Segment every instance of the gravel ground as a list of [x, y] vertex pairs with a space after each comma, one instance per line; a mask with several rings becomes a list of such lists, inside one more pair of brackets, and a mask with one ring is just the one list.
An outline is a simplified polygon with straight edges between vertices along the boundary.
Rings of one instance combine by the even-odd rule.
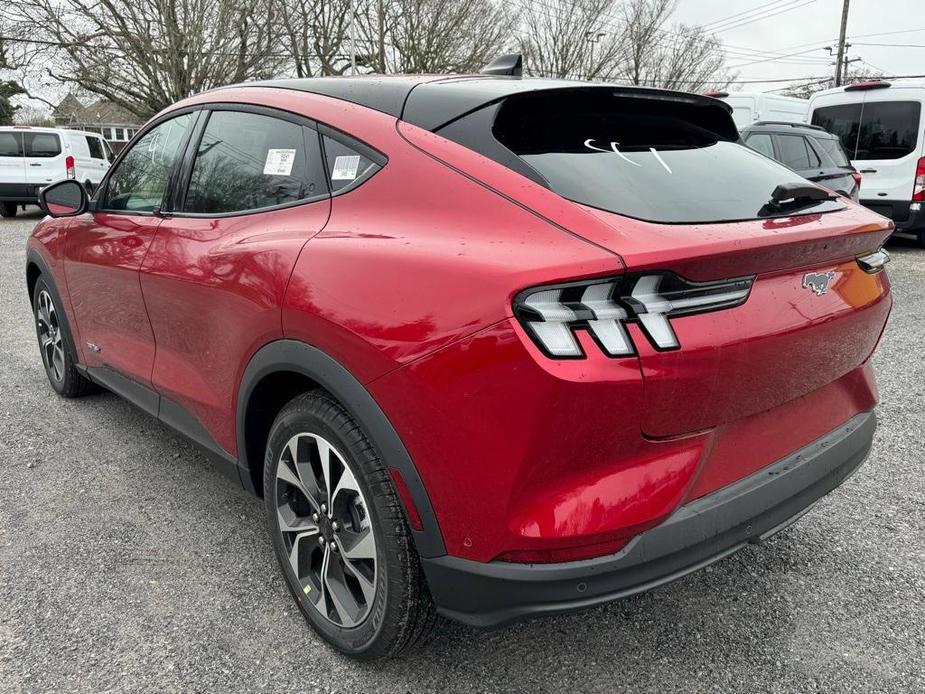
[[650, 593], [581, 614], [538, 620], [488, 634], [445, 623], [434, 640], [403, 660], [371, 665], [355, 664], [326, 648], [291, 606], [264, 531], [261, 504], [221, 476], [191, 444], [109, 393], [77, 401], [60, 400], [45, 383], [24, 287], [24, 241], [39, 215], [0, 221], [0, 689], [4, 692], [118, 691], [493, 692], [629, 691], [634, 692], [925, 692], [925, 456], [920, 415], [925, 407], [925, 319], [925, 252], [896, 241], [892, 248], [896, 306], [876, 363], [882, 398], [880, 427], [871, 459], [855, 476], [798, 523], [760, 547], [751, 547], [701, 572]]

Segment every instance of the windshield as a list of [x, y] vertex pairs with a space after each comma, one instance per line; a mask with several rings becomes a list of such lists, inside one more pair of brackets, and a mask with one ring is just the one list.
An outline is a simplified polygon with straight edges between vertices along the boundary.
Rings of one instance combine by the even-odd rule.
[[[619, 96], [602, 89], [564, 99], [556, 94], [535, 93], [509, 98], [499, 109], [492, 128], [493, 137], [541, 175], [551, 189], [573, 201], [634, 218], [665, 223], [686, 223], [735, 221], [793, 213], [794, 207], [785, 210], [766, 206], [774, 190], [781, 184], [807, 183], [798, 174], [731, 140], [728, 114], [715, 107], [704, 107], [658, 99]], [[799, 211], [825, 212], [843, 208], [833, 200], [805, 201]]]

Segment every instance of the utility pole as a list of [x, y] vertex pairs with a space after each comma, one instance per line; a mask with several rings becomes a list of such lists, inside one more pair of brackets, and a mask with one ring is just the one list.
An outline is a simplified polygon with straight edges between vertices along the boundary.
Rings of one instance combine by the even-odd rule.
[[849, 9], [849, 0], [843, 0], [843, 6], [839, 38], [836, 61], [835, 86], [841, 86], [843, 79], [843, 66], [845, 55], [845, 46], [847, 22]]
[[356, 17], [355, 0], [351, 0], [350, 5], [350, 31], [351, 53], [351, 75], [356, 76], [356, 29], [355, 31]]

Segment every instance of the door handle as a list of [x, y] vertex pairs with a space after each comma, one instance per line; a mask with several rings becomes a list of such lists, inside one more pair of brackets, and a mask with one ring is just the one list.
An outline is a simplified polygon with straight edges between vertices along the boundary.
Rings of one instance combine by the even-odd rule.
[[869, 169], [862, 169], [861, 168], [860, 173], [864, 174], [865, 173], [869, 173], [874, 174], [872, 173], [877, 173], [877, 170], [868, 168]]
[[43, 165], [40, 163], [34, 162], [29, 164], [32, 167], [39, 167]]

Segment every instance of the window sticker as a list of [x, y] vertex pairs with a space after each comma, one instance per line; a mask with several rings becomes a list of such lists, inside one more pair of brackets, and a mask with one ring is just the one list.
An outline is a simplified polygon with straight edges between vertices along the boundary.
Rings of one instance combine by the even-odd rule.
[[331, 177], [334, 180], [352, 180], [356, 179], [359, 166], [360, 156], [355, 155], [353, 156], [337, 156], [334, 165]]
[[295, 159], [296, 149], [269, 149], [267, 154], [263, 171], [263, 175], [269, 175], [290, 176]]

